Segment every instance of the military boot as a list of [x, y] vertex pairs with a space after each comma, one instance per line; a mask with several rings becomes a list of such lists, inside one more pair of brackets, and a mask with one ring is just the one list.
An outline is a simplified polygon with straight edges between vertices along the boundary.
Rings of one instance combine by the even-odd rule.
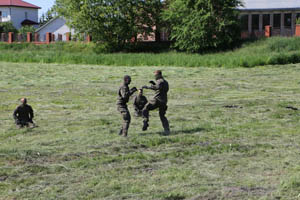
[[164, 132], [165, 137], [166, 136], [170, 135], [170, 130], [169, 129], [165, 129]]
[[149, 125], [148, 122], [144, 121], [144, 122], [143, 126], [142, 131], [146, 131]]
[[125, 137], [129, 136], [128, 135], [127, 131], [124, 131], [122, 135]]
[[123, 129], [120, 129], [119, 133], [117, 134], [121, 136], [123, 133]]

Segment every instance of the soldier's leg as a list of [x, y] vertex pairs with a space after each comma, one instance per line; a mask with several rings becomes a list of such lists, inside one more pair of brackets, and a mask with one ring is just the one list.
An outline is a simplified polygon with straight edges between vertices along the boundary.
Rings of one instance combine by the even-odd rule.
[[25, 126], [28, 128], [30, 124], [28, 123], [30, 122], [25, 122], [24, 125]]
[[129, 125], [130, 127], [131, 117], [129, 111], [129, 110], [125, 111], [122, 112], [123, 120], [122, 135], [125, 137], [127, 137], [128, 133]]
[[15, 120], [15, 125], [16, 123], [17, 128], [23, 128], [23, 126], [20, 120]]
[[[119, 105], [117, 109], [119, 111], [122, 117], [123, 120], [123, 117], [124, 119], [123, 114], [122, 112], [125, 110], [121, 107]], [[122, 121], [122, 125], [119, 132], [119, 135], [122, 135], [123, 133], [123, 123]]]
[[141, 115], [140, 114], [140, 110], [137, 110], [136, 108], [135, 112], [134, 116], [135, 114], [135, 117], [140, 117]]
[[166, 135], [169, 135], [170, 133], [169, 123], [168, 120], [165, 115], [168, 107], [166, 106], [168, 105], [161, 105], [159, 108], [159, 113], [160, 119]]
[[143, 124], [144, 122], [143, 129], [141, 130], [146, 131], [149, 125], [149, 111], [153, 110], [157, 108], [158, 108], [159, 105], [158, 105], [157, 101], [153, 101], [155, 102], [148, 102], [143, 110], [142, 114], [143, 116]]
[[28, 127], [31, 128], [35, 128], [36, 126], [34, 122], [29, 122]]

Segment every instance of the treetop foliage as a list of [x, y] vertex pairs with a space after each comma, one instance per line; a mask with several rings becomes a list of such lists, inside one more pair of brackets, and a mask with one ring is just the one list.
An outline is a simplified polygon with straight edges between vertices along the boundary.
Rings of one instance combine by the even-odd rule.
[[59, 14], [64, 16], [68, 20], [69, 24], [79, 32], [92, 35], [94, 40], [106, 43], [109, 46], [115, 49], [122, 49], [127, 42], [130, 41], [139, 34], [146, 34], [152, 32], [152, 28], [155, 24], [153, 14], [156, 13], [156, 9], [161, 9], [161, 4], [160, 0], [145, 1], [143, 0], [56, 0], [56, 9]]
[[238, 11], [235, 10], [240, 4], [240, 0], [171, 0], [168, 9], [165, 10], [164, 15], [164, 19], [170, 24], [171, 34], [171, 39], [175, 41], [174, 46], [181, 50], [191, 52], [199, 52], [207, 50], [220, 48], [221, 49], [226, 49], [231, 47], [240, 37], [240, 27], [238, 19]]
[[157, 27], [155, 32], [157, 40], [160, 37], [159, 32], [162, 28], [169, 30], [175, 48], [183, 51], [194, 52], [200, 52], [215, 49], [225, 49], [232, 48], [240, 37], [240, 30], [237, 7], [241, 4], [240, 0], [167, 0], [163, 1], [159, 0], [66, 0], [56, 0], [55, 10], [60, 15], [66, 18], [70, 26], [80, 33], [90, 34], [94, 40], [104, 45], [114, 51], [118, 51], [124, 49], [124, 47], [130, 43], [135, 42], [138, 34], [146, 35], [154, 32], [153, 27]]

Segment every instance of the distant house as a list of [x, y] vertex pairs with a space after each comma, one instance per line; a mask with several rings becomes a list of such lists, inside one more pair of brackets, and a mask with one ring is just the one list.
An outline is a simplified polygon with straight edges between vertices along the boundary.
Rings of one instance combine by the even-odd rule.
[[46, 33], [49, 32], [55, 35], [55, 38], [58, 39], [58, 34], [62, 35], [62, 41], [65, 41], [66, 39], [66, 33], [71, 32], [71, 34], [74, 34], [74, 29], [70, 28], [66, 23], [66, 20], [62, 17], [55, 17], [44, 25], [35, 31], [40, 35], [40, 41], [45, 41], [46, 39]]
[[32, 25], [36, 27], [38, 27], [38, 10], [41, 8], [39, 7], [21, 0], [0, 0], [0, 22], [12, 22], [12, 23], [16, 29], [20, 29], [23, 26], [28, 25]]
[[272, 36], [293, 36], [295, 33], [295, 28], [296, 20], [300, 15], [300, 0], [243, 0], [243, 6], [237, 9], [241, 12], [240, 17], [242, 25], [242, 31], [243, 29], [242, 37], [256, 36], [259, 37], [264, 35], [264, 31], [265, 27], [269, 25], [272, 27]]

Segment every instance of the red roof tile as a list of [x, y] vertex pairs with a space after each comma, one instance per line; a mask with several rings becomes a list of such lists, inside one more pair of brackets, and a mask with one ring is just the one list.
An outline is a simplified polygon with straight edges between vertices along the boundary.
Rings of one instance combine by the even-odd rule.
[[0, 0], [0, 6], [10, 6], [21, 7], [32, 8], [39, 9], [41, 8], [37, 6], [26, 2], [21, 0]]

